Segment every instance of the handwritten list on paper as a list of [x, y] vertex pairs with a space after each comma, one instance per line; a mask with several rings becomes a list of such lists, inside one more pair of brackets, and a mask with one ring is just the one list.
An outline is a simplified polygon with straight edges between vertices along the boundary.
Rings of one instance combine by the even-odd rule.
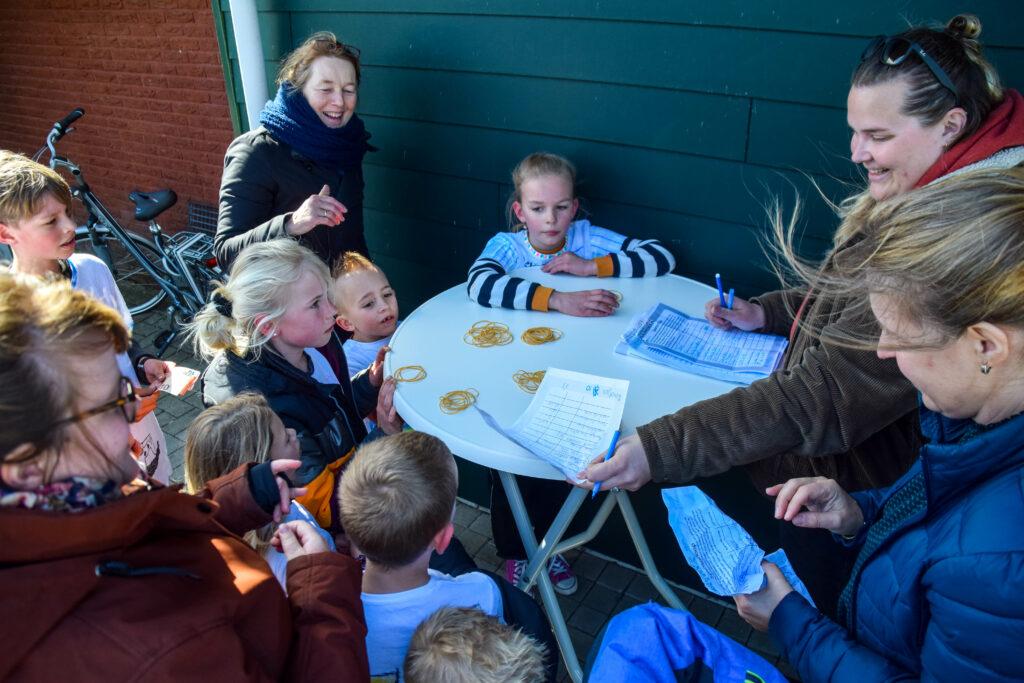
[[619, 429], [629, 384], [628, 380], [613, 379], [553, 368], [549, 368], [536, 394], [527, 409], [507, 431], [510, 437], [525, 448], [550, 463], [572, 479], [609, 445], [613, 432]]

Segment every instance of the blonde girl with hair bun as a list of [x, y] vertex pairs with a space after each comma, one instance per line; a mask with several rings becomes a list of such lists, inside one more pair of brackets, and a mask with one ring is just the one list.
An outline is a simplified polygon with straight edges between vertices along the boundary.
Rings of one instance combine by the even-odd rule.
[[[263, 396], [249, 392], [244, 392], [218, 405], [205, 409], [189, 426], [184, 450], [185, 486], [190, 493], [201, 491], [209, 481], [219, 478], [249, 462], [257, 464], [280, 460], [297, 460], [300, 455], [297, 437], [294, 429], [286, 428], [281, 420], [270, 408]], [[287, 557], [271, 544], [277, 524], [270, 524], [244, 534], [243, 539], [264, 557], [280, 584], [286, 588]], [[333, 538], [319, 527], [311, 514], [299, 502], [293, 502], [282, 522], [302, 521], [311, 524], [331, 550], [336, 549]]]
[[1007, 170], [975, 170], [877, 205], [863, 215], [857, 226], [861, 239], [828, 274], [817, 272], [789, 255], [789, 264], [825, 296], [856, 298], [869, 307], [882, 332], [850, 331], [831, 339], [834, 344], [860, 348], [871, 346], [880, 358], [892, 359], [920, 394], [920, 427], [926, 440], [910, 470], [890, 487], [851, 493], [832, 478], [801, 476], [766, 489], [775, 499], [775, 515], [786, 524], [830, 531], [859, 553], [851, 576], [840, 594], [836, 620], [827, 619], [792, 589], [775, 566], [766, 562], [767, 587], [754, 594], [735, 597], [740, 615], [759, 630], [768, 630], [802, 681], [924, 680], [977, 681], [1020, 680], [1024, 606], [1024, 402], [1024, 167]]
[[296, 430], [303, 465], [296, 471], [294, 484], [308, 489], [298, 500], [326, 530], [340, 531], [333, 493], [337, 477], [357, 446], [369, 437], [361, 420], [376, 409], [379, 433], [397, 433], [403, 425], [393, 406], [394, 380], [383, 378], [383, 358], [386, 352], [383, 348], [370, 368], [350, 378], [340, 340], [335, 330], [335, 308], [330, 298], [330, 279], [326, 264], [311, 251], [292, 240], [282, 239], [252, 245], [243, 249], [225, 282], [217, 286], [209, 303], [190, 326], [197, 351], [210, 361], [202, 377], [203, 402], [208, 406], [216, 405], [244, 391], [260, 392], [286, 427]]

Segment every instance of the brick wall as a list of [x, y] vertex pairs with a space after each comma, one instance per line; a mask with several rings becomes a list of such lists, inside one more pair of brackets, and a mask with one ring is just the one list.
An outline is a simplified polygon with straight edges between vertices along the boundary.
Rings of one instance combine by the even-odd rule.
[[72, 134], [63, 139], [57, 149], [80, 165], [94, 190], [124, 225], [144, 231], [144, 226], [133, 221], [127, 192], [171, 187], [178, 193], [179, 203], [159, 220], [169, 230], [185, 226], [188, 201], [216, 205], [224, 152], [233, 135], [214, 23], [209, 0], [4, 0], [0, 10], [0, 147], [31, 154], [43, 143], [51, 124], [79, 105], [87, 111]]

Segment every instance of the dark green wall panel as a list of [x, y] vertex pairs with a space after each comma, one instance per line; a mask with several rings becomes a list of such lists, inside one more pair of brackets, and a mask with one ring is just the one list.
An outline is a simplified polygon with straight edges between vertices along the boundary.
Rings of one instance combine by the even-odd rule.
[[658, 149], [743, 160], [750, 101], [743, 98], [566, 80], [369, 66], [364, 71], [359, 107], [361, 112], [389, 117], [521, 131], [564, 137], [590, 139]]
[[729, 28], [641, 23], [630, 25], [627, 41], [618, 22], [537, 18], [533, 17], [303, 13], [293, 15], [293, 36], [303, 36], [323, 27], [333, 30], [361, 47], [368, 65], [407, 66], [431, 70], [524, 75], [767, 98], [840, 106], [845, 95], [850, 66], [863, 50], [863, 39], [824, 35], [738, 30]]
[[797, 169], [838, 178], [851, 179], [860, 178], [849, 158], [849, 134], [845, 109], [817, 107], [789, 103], [758, 100], [752, 106], [747, 158], [747, 162], [781, 168]]

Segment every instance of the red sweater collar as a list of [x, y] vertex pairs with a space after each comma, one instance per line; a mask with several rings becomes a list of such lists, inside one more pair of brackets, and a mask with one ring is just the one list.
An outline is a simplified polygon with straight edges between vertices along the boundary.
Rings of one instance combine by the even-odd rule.
[[972, 135], [956, 144], [944, 153], [925, 173], [918, 181], [914, 187], [921, 187], [945, 175], [987, 158], [1003, 149], [1024, 145], [1024, 98], [1018, 91], [1011, 89], [1004, 89], [1004, 101], [993, 110], [979, 129]]

